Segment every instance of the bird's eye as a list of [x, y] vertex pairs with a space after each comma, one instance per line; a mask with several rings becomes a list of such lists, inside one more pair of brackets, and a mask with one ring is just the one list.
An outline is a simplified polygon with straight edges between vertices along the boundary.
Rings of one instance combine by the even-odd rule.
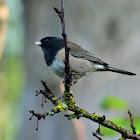
[[45, 43], [47, 43], [48, 39], [47, 40], [46, 38]]

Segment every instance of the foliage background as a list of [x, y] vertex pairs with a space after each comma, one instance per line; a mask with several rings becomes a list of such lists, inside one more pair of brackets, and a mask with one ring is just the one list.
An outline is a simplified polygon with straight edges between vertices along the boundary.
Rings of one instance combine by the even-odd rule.
[[[62, 96], [59, 87], [62, 80], [53, 74], [48, 68], [45, 63], [41, 49], [33, 44], [35, 42], [46, 36], [56, 36], [61, 37], [61, 27], [59, 19], [52, 7], [59, 7], [59, 1], [53, 0], [40, 0], [7, 0], [6, 5], [9, 10], [8, 22], [6, 23], [7, 29], [5, 29], [6, 35], [4, 46], [4, 51], [2, 51], [2, 57], [0, 61], [0, 109], [1, 113], [0, 118], [0, 139], [5, 140], [20, 140], [24, 139], [28, 140], [32, 139], [36, 140], [51, 139], [49, 140], [58, 139], [62, 140], [77, 139], [83, 140], [88, 139], [96, 139], [92, 136], [92, 132], [95, 131], [98, 125], [85, 119], [76, 121], [77, 127], [70, 121], [63, 117], [64, 112], [51, 117], [47, 117], [45, 121], [41, 120], [39, 124], [39, 131], [35, 131], [36, 125], [36, 120], [29, 121], [30, 115], [28, 111], [33, 109], [40, 113], [50, 110], [53, 107], [49, 101], [42, 110], [41, 103], [41, 97], [37, 98], [35, 96], [35, 91], [41, 88], [40, 80], [45, 80], [47, 84], [58, 97]], [[65, 16], [68, 39], [80, 45], [114, 67], [125, 69], [136, 73], [138, 76], [133, 77], [107, 72], [99, 72], [91, 75], [73, 87], [73, 91], [78, 105], [90, 112], [95, 112], [100, 115], [104, 115], [109, 119], [130, 130], [129, 123], [129, 117], [127, 113], [128, 108], [133, 113], [136, 131], [140, 133], [140, 116], [139, 105], [140, 107], [139, 97], [140, 87], [139, 89], [140, 78], [139, 74], [140, 68], [140, 25], [140, 2], [137, 0], [85, 0], [73, 0], [71, 1], [65, 1]], [[104, 135], [103, 139], [116, 139], [121, 136], [105, 128], [101, 128]], [[6, 15], [5, 11], [0, 14]], [[0, 6], [0, 11], [1, 9], [2, 3]]]

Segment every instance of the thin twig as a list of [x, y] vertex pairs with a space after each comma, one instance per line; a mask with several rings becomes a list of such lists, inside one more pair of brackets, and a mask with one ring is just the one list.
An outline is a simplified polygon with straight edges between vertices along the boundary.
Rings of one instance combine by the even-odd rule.
[[133, 131], [133, 134], [137, 134], [136, 133], [133, 121], [132, 113], [128, 110], [128, 114], [130, 115], [131, 125], [130, 125]]
[[[69, 77], [70, 73], [69, 57], [69, 51], [70, 47], [68, 47], [67, 42], [67, 38], [66, 29], [64, 17], [64, 0], [62, 0], [60, 1], [61, 11], [54, 7], [55, 12], [57, 13], [61, 20], [62, 30], [62, 35], [64, 40], [65, 48], [65, 61], [64, 59], [65, 67], [65, 75], [66, 73], [65, 77]], [[66, 85], [69, 84], [70, 86], [69, 82], [70, 84], [70, 78], [66, 78], [66, 83], [65, 87], [67, 92], [67, 90]]]
[[93, 132], [93, 136], [94, 136], [100, 140], [102, 140], [97, 134]]

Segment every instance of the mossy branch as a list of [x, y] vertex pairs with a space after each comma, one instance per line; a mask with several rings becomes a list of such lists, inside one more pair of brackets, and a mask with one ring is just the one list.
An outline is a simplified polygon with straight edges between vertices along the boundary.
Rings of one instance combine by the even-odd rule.
[[[114, 123], [110, 120], [108, 120], [103, 116], [98, 115], [95, 113], [90, 113], [83, 109], [77, 106], [76, 106], [75, 102], [72, 97], [72, 95], [69, 89], [69, 93], [67, 95], [66, 91], [63, 92], [65, 92], [63, 101], [59, 101], [47, 86], [45, 82], [42, 81], [43, 87], [44, 85], [45, 90], [39, 90], [41, 91], [37, 93], [44, 95], [43, 96], [51, 101], [55, 107], [50, 111], [46, 111], [48, 112], [41, 114], [35, 113], [33, 110], [29, 112], [32, 113], [32, 117], [30, 119], [34, 116], [38, 118], [39, 121], [42, 117], [44, 120], [46, 116], [51, 115], [51, 116], [55, 114], [63, 111], [67, 111], [69, 110], [73, 112], [72, 114], [66, 115], [64, 116], [67, 117], [69, 120], [74, 119], [80, 119], [82, 117], [89, 119], [95, 122], [100, 124], [105, 127], [109, 128], [121, 134], [122, 136], [121, 140], [122, 139], [131, 139], [140, 140], [140, 136], [136, 134], [134, 134], [128, 131], [122, 127], [119, 126]], [[70, 90], [70, 87], [69, 88]]]

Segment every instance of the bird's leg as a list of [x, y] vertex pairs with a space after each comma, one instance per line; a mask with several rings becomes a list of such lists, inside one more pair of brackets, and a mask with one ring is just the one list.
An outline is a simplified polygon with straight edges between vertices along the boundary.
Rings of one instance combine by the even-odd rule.
[[71, 78], [70, 81], [70, 85], [74, 85], [76, 81], [73, 75], [74, 74], [69, 74], [71, 75], [70, 78]]

